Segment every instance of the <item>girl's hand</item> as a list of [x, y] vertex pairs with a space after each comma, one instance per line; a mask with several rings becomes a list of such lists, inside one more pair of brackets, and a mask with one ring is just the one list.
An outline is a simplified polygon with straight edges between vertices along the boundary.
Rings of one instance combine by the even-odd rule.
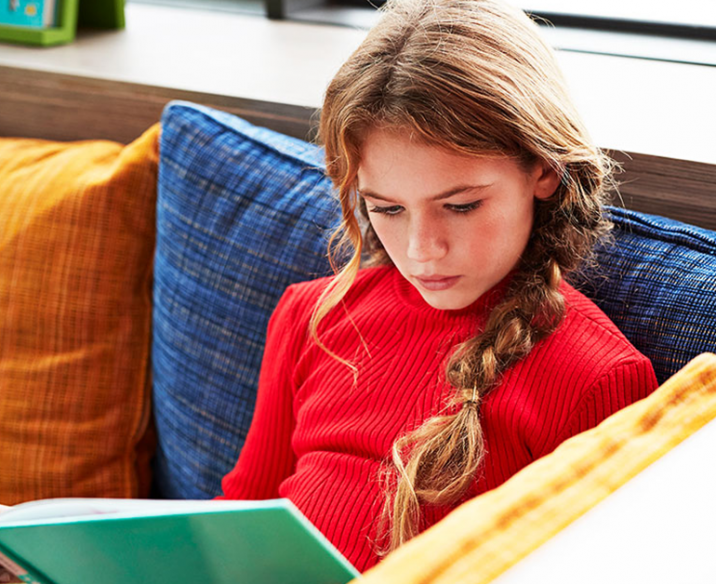
[[22, 583], [22, 580], [21, 580], [5, 570], [4, 568], [0, 567], [0, 583], [5, 584], [9, 584]]
[[0, 583], [4, 584], [17, 583], [21, 583], [22, 581], [11, 574], [4, 569], [5, 568], [0, 567]]
[[[14, 575], [8, 572], [0, 565], [0, 584], [21, 583], [22, 581], [14, 576]], [[4, 505], [0, 505], [0, 514], [11, 507]]]

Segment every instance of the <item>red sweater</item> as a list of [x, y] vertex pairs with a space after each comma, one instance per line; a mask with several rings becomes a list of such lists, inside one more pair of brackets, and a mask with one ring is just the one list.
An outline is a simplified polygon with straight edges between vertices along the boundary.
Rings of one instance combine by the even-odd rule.
[[[500, 292], [500, 286], [460, 311], [441, 311], [428, 306], [419, 294], [393, 267], [362, 269], [344, 301], [351, 320], [341, 308], [334, 309], [319, 326], [319, 334], [326, 346], [358, 367], [357, 385], [350, 370], [319, 348], [306, 332], [312, 311], [326, 279], [291, 286], [283, 296], [270, 322], [253, 422], [236, 467], [222, 480], [225, 499], [261, 499], [283, 497], [290, 499], [361, 572], [378, 562], [373, 543], [382, 503], [379, 470], [396, 439], [442, 409], [452, 391], [444, 382], [444, 363], [451, 347], [478, 332]], [[566, 317], [557, 330], [504, 375], [501, 385], [486, 398], [481, 410], [487, 453], [481, 474], [476, 479], [474, 495], [496, 487], [532, 461], [548, 453], [570, 436], [593, 427], [612, 413], [646, 396], [658, 385], [651, 365], [592, 302], [565, 283], [561, 288], [567, 303]], [[425, 509], [425, 528], [445, 516], [450, 509], [431, 508]]]

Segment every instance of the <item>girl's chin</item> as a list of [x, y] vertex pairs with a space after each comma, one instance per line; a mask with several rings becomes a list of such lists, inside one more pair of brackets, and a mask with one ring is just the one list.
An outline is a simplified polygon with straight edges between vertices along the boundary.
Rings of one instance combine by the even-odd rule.
[[439, 310], [461, 310], [471, 305], [478, 298], [467, 298], [463, 295], [434, 292], [421, 292], [423, 299], [432, 307]]

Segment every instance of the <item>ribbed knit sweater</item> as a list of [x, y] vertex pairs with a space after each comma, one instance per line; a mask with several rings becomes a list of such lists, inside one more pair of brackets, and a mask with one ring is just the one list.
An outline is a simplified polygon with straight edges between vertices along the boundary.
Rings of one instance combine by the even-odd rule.
[[[381, 465], [397, 438], [443, 410], [452, 392], [444, 380], [445, 360], [454, 345], [478, 333], [505, 286], [500, 284], [464, 310], [444, 311], [431, 308], [394, 267], [361, 269], [343, 304], [326, 315], [319, 328], [319, 336], [328, 348], [357, 367], [357, 375], [317, 346], [308, 333], [309, 320], [318, 297], [327, 284], [326, 278], [289, 287], [270, 320], [253, 421], [237, 465], [223, 480], [224, 498], [239, 499], [289, 498], [361, 572], [378, 562], [374, 544], [383, 498], [380, 480]], [[658, 385], [650, 362], [632, 346], [609, 319], [590, 301], [565, 283], [561, 289], [567, 304], [566, 316], [556, 331], [538, 344], [528, 356], [508, 370], [500, 384], [483, 402], [481, 411], [487, 454], [470, 496], [498, 486], [523, 467], [551, 451], [568, 437], [594, 426], [614, 412], [644, 397]], [[423, 529], [444, 517], [451, 509], [425, 508]]]

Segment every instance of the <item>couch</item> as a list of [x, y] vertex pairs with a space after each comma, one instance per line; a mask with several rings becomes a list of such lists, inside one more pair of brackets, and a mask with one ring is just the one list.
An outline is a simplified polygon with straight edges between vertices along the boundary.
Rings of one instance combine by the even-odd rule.
[[[317, 146], [252, 125], [230, 114], [187, 102], [171, 102], [159, 122], [128, 146], [102, 140], [67, 143], [12, 138], [0, 140], [0, 503], [9, 504], [40, 498], [67, 496], [209, 498], [220, 493], [220, 480], [236, 461], [250, 423], [267, 321], [287, 285], [331, 273], [326, 256], [327, 235], [338, 221], [338, 208]], [[615, 227], [612, 238], [597, 249], [597, 263], [572, 276], [573, 283], [594, 300], [653, 363], [661, 388], [653, 401], [626, 408], [630, 433], [645, 429], [632, 421], [646, 418], [648, 408], [664, 408], [679, 387], [703, 392], [716, 383], [716, 364], [706, 356], [687, 366], [696, 356], [716, 351], [716, 231], [630, 210], [609, 208]], [[562, 469], [575, 463], [557, 452], [546, 461]], [[595, 434], [581, 452], [604, 447], [604, 435]], [[649, 462], [632, 455], [631, 476]], [[716, 216], [705, 220], [716, 230]], [[517, 504], [512, 486], [509, 505]]]

